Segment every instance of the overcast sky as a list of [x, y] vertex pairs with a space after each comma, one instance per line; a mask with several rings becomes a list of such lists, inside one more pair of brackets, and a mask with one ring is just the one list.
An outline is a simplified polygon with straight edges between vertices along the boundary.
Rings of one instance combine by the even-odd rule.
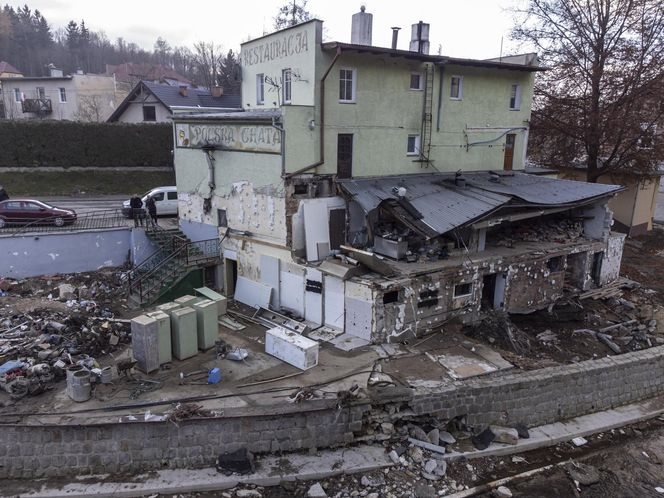
[[[110, 1], [90, 0], [27, 0], [29, 7], [40, 10], [54, 28], [63, 27], [72, 19], [79, 23], [82, 18], [90, 30], [105, 32], [112, 42], [121, 36], [128, 42], [133, 41], [143, 48], [151, 50], [158, 36], [165, 38], [171, 46], [186, 45], [190, 47], [197, 41], [213, 41], [228, 49], [238, 49], [241, 42], [272, 31], [273, 19], [284, 0], [114, 0]], [[401, 0], [310, 0], [307, 9], [324, 22], [325, 40], [350, 42], [351, 15], [358, 12], [362, 2], [373, 15], [373, 46], [391, 46], [391, 26], [400, 26], [399, 48], [407, 50], [410, 33], [410, 25], [420, 20], [430, 23], [431, 52], [436, 53], [440, 44], [443, 54], [456, 57], [487, 58], [500, 55], [501, 37], [504, 37], [504, 53], [514, 52], [518, 48], [508, 40], [513, 16], [507, 9], [518, 0]], [[15, 8], [26, 1], [10, 2]]]

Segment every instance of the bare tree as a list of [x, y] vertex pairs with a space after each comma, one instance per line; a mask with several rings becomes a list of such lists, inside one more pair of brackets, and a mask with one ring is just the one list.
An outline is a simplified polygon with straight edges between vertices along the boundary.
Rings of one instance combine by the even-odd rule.
[[283, 29], [287, 27], [296, 25], [311, 20], [311, 14], [306, 8], [308, 0], [290, 0], [280, 7], [277, 15], [274, 19], [274, 28], [277, 30]]
[[106, 118], [107, 112], [105, 106], [104, 106], [102, 97], [98, 95], [91, 95], [87, 96], [80, 96], [77, 109], [73, 116], [78, 120], [85, 122], [103, 122]]
[[219, 84], [220, 75], [222, 71], [223, 63], [224, 59], [222, 47], [212, 42], [205, 42], [201, 41], [194, 44], [194, 63], [199, 81], [202, 81], [205, 87], [210, 88]]
[[513, 30], [513, 38], [533, 44], [540, 51], [542, 64], [551, 68], [546, 73], [538, 75], [533, 112], [533, 155], [547, 165], [583, 158], [587, 171], [588, 181], [596, 181], [602, 174], [621, 169], [649, 171], [655, 167], [661, 152], [658, 147], [644, 145], [653, 137], [657, 123], [661, 123], [664, 113], [662, 102], [664, 83], [664, 11], [660, 0], [528, 0], [525, 8], [516, 11], [519, 23]]

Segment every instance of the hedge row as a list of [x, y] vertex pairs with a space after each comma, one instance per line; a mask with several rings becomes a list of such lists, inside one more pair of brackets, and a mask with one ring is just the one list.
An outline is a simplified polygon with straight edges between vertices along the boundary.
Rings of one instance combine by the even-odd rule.
[[41, 120], [0, 120], [0, 167], [25, 167], [157, 167], [172, 166], [172, 126], [167, 124], [82, 123], [78, 122]]

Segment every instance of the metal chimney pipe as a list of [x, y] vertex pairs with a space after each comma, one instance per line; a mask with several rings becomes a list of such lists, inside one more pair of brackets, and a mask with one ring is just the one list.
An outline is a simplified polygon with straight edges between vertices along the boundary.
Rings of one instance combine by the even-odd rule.
[[392, 37], [392, 43], [391, 48], [396, 50], [397, 48], [398, 34], [398, 31], [402, 28], [398, 27], [392, 27], [392, 32], [393, 30]]

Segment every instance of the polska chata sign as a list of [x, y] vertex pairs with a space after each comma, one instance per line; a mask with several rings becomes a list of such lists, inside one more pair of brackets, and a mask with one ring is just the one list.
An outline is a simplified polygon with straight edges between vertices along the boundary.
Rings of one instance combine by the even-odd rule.
[[281, 153], [281, 132], [273, 127], [264, 125], [200, 124], [178, 123], [175, 128], [176, 136], [176, 146], [180, 148], [196, 148], [213, 147], [223, 150], [229, 150], [268, 153]]

